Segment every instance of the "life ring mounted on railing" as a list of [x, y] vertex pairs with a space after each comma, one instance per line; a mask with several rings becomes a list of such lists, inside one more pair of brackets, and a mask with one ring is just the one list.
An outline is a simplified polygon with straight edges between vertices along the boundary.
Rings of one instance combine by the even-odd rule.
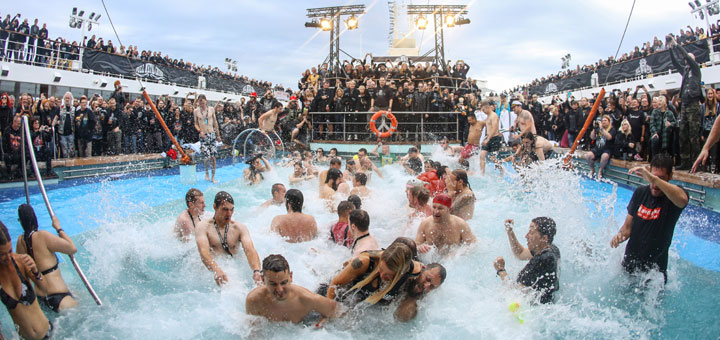
[[[377, 111], [371, 118], [369, 124], [370, 130], [380, 138], [386, 138], [390, 137], [393, 133], [397, 131], [398, 122], [395, 116], [391, 112], [383, 111]], [[383, 119], [380, 122], [379, 127], [376, 127], [376, 121], [381, 118]], [[390, 121], [390, 126], [387, 125], [387, 119], [391, 120]], [[383, 130], [382, 133], [379, 129]]]

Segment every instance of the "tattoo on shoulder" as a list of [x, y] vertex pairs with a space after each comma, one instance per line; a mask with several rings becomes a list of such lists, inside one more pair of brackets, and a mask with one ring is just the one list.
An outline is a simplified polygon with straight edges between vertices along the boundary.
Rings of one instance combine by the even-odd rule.
[[363, 264], [361, 260], [356, 258], [356, 259], [353, 260], [351, 264], [353, 269], [357, 270], [357, 269], [361, 268]]

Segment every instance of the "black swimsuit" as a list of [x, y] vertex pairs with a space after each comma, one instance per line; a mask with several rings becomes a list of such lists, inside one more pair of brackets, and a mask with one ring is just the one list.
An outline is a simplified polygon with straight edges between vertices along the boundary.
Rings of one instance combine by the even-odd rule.
[[12, 257], [11, 260], [16, 270], [17, 274], [20, 279], [22, 287], [20, 297], [16, 300], [7, 294], [0, 284], [0, 301], [6, 306], [8, 310], [13, 310], [17, 307], [18, 303], [28, 306], [32, 305], [36, 299], [36, 295], [31, 285], [27, 279], [23, 276], [18, 267], [14, 259]]
[[[358, 303], [365, 300], [379, 289], [381, 285], [381, 280], [379, 274], [373, 281], [354, 291], [348, 291], [344, 293], [340, 299], [340, 301], [350, 301], [354, 303]], [[415, 278], [419, 276], [420, 272], [414, 274], [411, 270], [403, 274], [390, 291], [387, 292], [377, 304], [380, 305], [386, 305], [390, 303], [398, 296], [400, 292], [404, 290], [405, 286], [409, 278]], [[347, 286], [351, 287], [365, 279], [368, 274], [372, 273], [377, 263], [371, 256], [366, 274], [358, 278]]]
[[[193, 224], [193, 228], [196, 229], [196, 224], [195, 226], [194, 220], [189, 210], [190, 209], [186, 209], [186, 210], [188, 214], [191, 219], [191, 223]], [[201, 221], [200, 216], [199, 214], [198, 219], [200, 221]]]
[[[59, 306], [62, 300], [67, 296], [74, 296], [69, 292], [63, 292], [59, 293], [49, 294], [46, 296], [38, 296], [39, 301], [55, 312], [59, 312]], [[34, 231], [24, 238], [26, 245], [28, 254], [35, 260], [32, 244], [32, 238]], [[42, 275], [46, 275], [53, 272], [58, 269], [59, 261], [56, 253], [52, 253], [56, 256], [56, 264], [50, 268], [41, 272]]]
[[[366, 237], [370, 236], [369, 232], [368, 234], [363, 235], [354, 240], [351, 250], [351, 253], [354, 253], [354, 250], [356, 245], [358, 241]], [[346, 228], [346, 232], [347, 234], [347, 230]]]

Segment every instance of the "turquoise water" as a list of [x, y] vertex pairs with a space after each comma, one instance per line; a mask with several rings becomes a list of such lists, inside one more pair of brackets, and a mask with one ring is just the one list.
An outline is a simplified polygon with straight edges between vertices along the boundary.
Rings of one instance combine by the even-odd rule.
[[[624, 248], [610, 249], [609, 241], [621, 224], [632, 192], [624, 188], [588, 180], [567, 172], [547, 168], [527, 170], [522, 178], [510, 170], [504, 177], [494, 172], [483, 178], [473, 177], [470, 181], [477, 198], [474, 217], [469, 223], [480, 242], [452, 258], [443, 259], [432, 253], [422, 258], [426, 261], [441, 260], [449, 271], [445, 285], [422, 300], [418, 317], [412, 322], [400, 325], [392, 320], [392, 310], [380, 308], [354, 312], [320, 330], [300, 325], [258, 323], [244, 313], [244, 299], [252, 287], [251, 272], [244, 257], [218, 260], [231, 282], [220, 290], [200, 261], [194, 243], [184, 244], [175, 240], [170, 230], [184, 206], [183, 197], [189, 186], [180, 183], [177, 173], [161, 172], [148, 177], [121, 178], [50, 188], [49, 197], [58, 216], [80, 249], [76, 257], [106, 305], [97, 308], [67, 261], [61, 264], [62, 274], [82, 303], [77, 309], [59, 314], [47, 313], [57, 326], [56, 338], [93, 339], [233, 339], [249, 337], [286, 339], [309, 338], [409, 338], [504, 339], [512, 338], [601, 339], [715, 339], [720, 333], [711, 308], [720, 304], [720, 256], [717, 233], [717, 214], [701, 209], [687, 209], [680, 218], [671, 250], [667, 285], [663, 293], [657, 285], [637, 289], [619, 267]], [[289, 261], [295, 283], [311, 289], [331, 278], [348, 256], [348, 250], [331, 244], [323, 237], [301, 244], [288, 244], [269, 232], [269, 222], [274, 216], [285, 212], [280, 208], [256, 209], [270, 194], [270, 186], [276, 182], [286, 182], [290, 169], [276, 167], [261, 186], [247, 187], [240, 179], [243, 168], [238, 165], [219, 168], [217, 186], [200, 180], [194, 187], [204, 191], [207, 205], [206, 218], [212, 212], [211, 200], [219, 189], [230, 192], [236, 199], [235, 219], [247, 225], [261, 259], [271, 253], [283, 253]], [[522, 243], [531, 217], [552, 216], [559, 225], [555, 242], [563, 253], [560, 268], [561, 287], [555, 305], [533, 306], [520, 291], [501, 284], [491, 264], [497, 256], [505, 256], [509, 274], [514, 277], [526, 263], [513, 259], [503, 225], [504, 218], [515, 218], [517, 235]], [[404, 184], [408, 177], [396, 165], [383, 168], [384, 180], [374, 176], [368, 186], [374, 194], [362, 204], [371, 215], [371, 231], [383, 247], [398, 235], [414, 235], [418, 222], [406, 219]], [[315, 216], [323, 236], [335, 218], [317, 198], [317, 182], [299, 185], [305, 196], [305, 211]], [[10, 229], [13, 240], [21, 233], [15, 209], [25, 198], [13, 190], [0, 193], [0, 218]], [[49, 229], [49, 219], [39, 194], [31, 197], [43, 229]], [[508, 310], [509, 303], [519, 301], [525, 322], [521, 325]], [[8, 313], [0, 312], [4, 335], [13, 334]], [[433, 159], [450, 163], [439, 155]]]

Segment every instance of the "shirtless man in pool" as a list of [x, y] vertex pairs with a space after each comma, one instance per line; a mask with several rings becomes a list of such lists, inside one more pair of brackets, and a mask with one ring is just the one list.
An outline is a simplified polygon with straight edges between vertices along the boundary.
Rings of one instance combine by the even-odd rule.
[[476, 239], [466, 221], [459, 217], [450, 214], [450, 210], [452, 205], [452, 199], [446, 194], [438, 194], [433, 200], [432, 210], [433, 215], [422, 221], [419, 227], [415, 241], [417, 245], [418, 252], [425, 253], [431, 249], [431, 246], [436, 246], [441, 254], [447, 254], [451, 246], [476, 243]]
[[278, 116], [282, 109], [282, 103], [276, 102], [269, 111], [262, 114], [258, 119], [258, 123], [260, 130], [266, 133], [274, 132], [275, 126]]
[[213, 218], [203, 221], [198, 225], [196, 233], [196, 242], [203, 264], [214, 273], [214, 279], [219, 286], [229, 281], [227, 276], [214, 259], [214, 256], [220, 256], [224, 254], [232, 257], [237, 255], [241, 244], [249, 265], [253, 271], [253, 278], [257, 284], [262, 284], [262, 276], [260, 270], [260, 262], [249, 233], [248, 229], [245, 225], [232, 220], [234, 209], [234, 201], [231, 195], [221, 190], [215, 197], [213, 207], [215, 211]]
[[457, 161], [462, 164], [462, 160], [469, 158], [475, 154], [478, 150], [483, 128], [485, 127], [485, 122], [478, 121], [474, 113], [468, 113], [467, 117], [469, 128], [468, 136], [466, 145], [460, 153], [460, 157]]
[[313, 311], [317, 312], [324, 318], [330, 318], [335, 317], [338, 311], [338, 304], [333, 300], [314, 293], [305, 288], [292, 284], [292, 273], [289, 269], [289, 265], [286, 259], [281, 255], [273, 254], [264, 259], [262, 265], [262, 277], [265, 284], [252, 290], [246, 297], [246, 314], [261, 316], [269, 320], [278, 322], [289, 321], [295, 323], [301, 322]]

